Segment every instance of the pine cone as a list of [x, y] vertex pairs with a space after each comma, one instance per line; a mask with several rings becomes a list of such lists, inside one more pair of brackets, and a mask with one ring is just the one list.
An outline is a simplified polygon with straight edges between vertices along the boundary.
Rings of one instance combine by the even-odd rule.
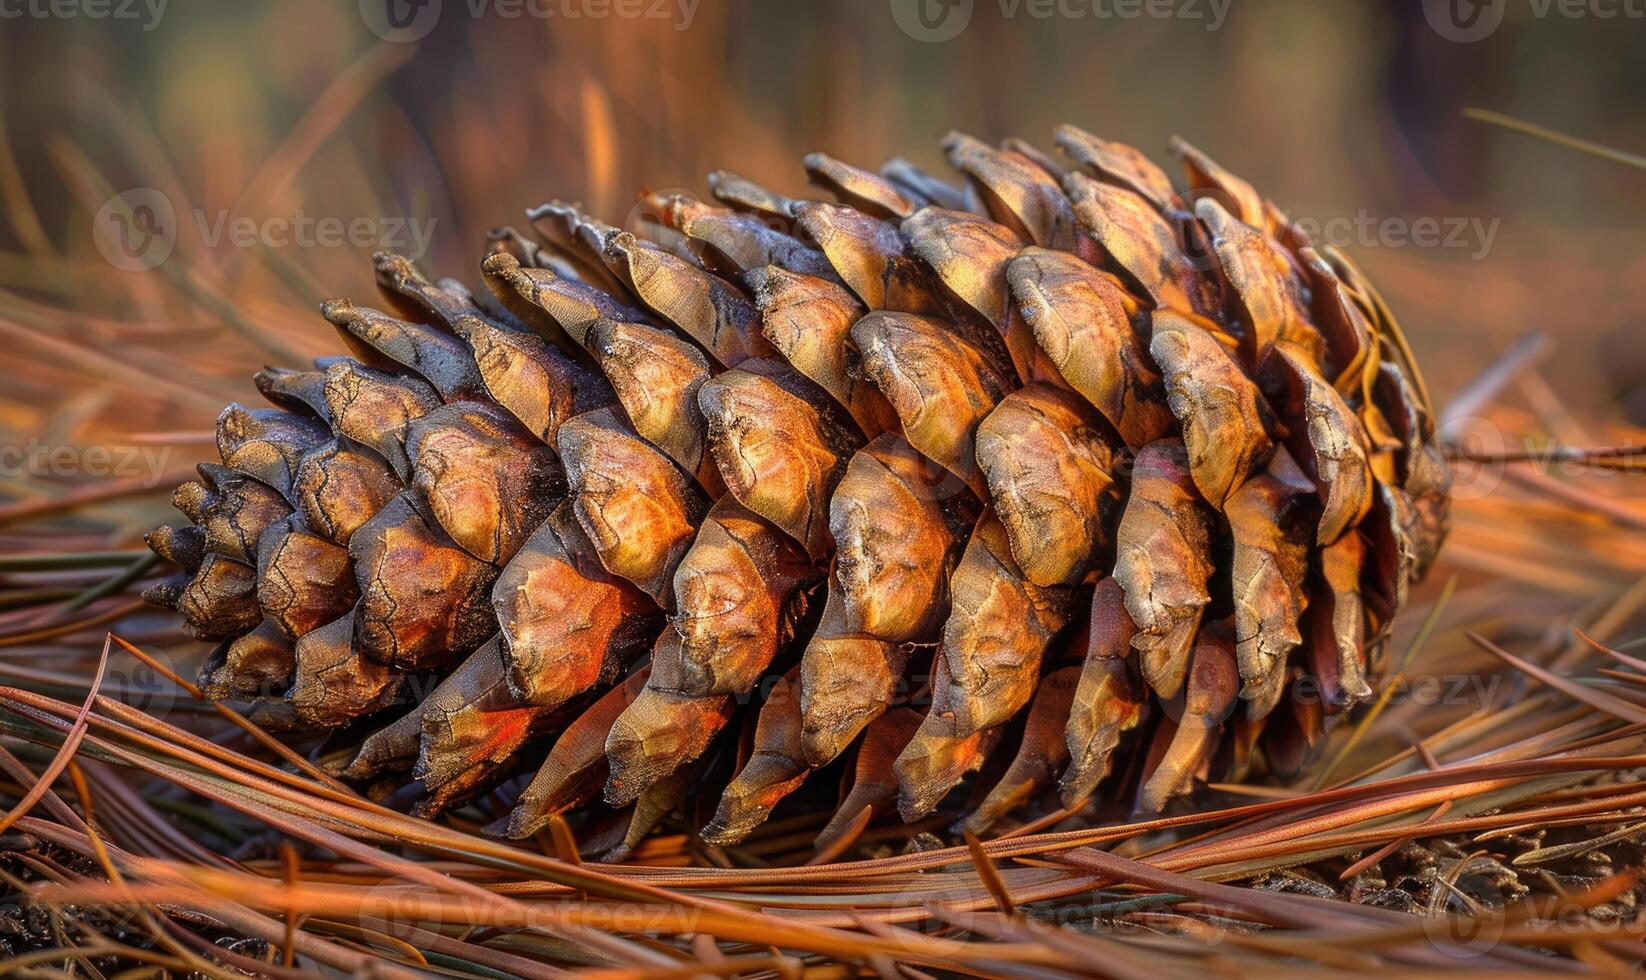
[[997, 149], [956, 134], [943, 147], [966, 181], [956, 186], [895, 160], [875, 174], [814, 154], [805, 169], [836, 201], [792, 201], [725, 172], [710, 176], [717, 205], [681, 197], [651, 201], [661, 232], [650, 242], [555, 202], [528, 213], [540, 237], [497, 231], [482, 267], [489, 296], [424, 278], [401, 256], [375, 257], [387, 314], [336, 300], [322, 307], [352, 354], [256, 377], [272, 409], [227, 408], [217, 423], [220, 458], [174, 496], [191, 525], [155, 529], [150, 546], [187, 571], [148, 593], [217, 647], [202, 676], [211, 697], [248, 700], [266, 725], [334, 732], [353, 746], [341, 775], [393, 787], [420, 780], [425, 815], [470, 798], [549, 750], [501, 831], [520, 837], [599, 796], [622, 813], [605, 843], [619, 856], [683, 800], [717, 737], [732, 725], [737, 766], [704, 839], [739, 841], [813, 771], [858, 748], [824, 844], [893, 800], [905, 821], [924, 817], [984, 763], [961, 824], [977, 832], [1053, 787], [1071, 807], [1099, 792], [1152, 813], [1206, 778], [1296, 773], [1320, 741], [1327, 718], [1366, 698], [1392, 620], [1446, 534], [1448, 479], [1421, 379], [1389, 310], [1355, 268], [1330, 248], [1317, 249], [1249, 186], [1180, 140], [1187, 192], [1137, 151], [1064, 126], [1055, 137], [1068, 166], [1014, 140]]

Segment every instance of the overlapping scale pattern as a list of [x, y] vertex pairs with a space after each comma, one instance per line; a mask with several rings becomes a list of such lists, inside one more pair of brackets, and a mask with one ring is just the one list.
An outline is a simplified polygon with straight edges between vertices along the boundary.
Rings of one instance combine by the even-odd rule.
[[543, 760], [497, 832], [526, 836], [560, 812], [604, 807], [593, 843], [619, 858], [690, 794], [717, 793], [702, 835], [715, 844], [741, 840], [821, 768], [841, 766], [836, 813], [818, 839], [827, 848], [885, 809], [912, 821], [941, 806], [971, 777], [958, 826], [979, 833], [1026, 805], [1077, 807], [1093, 797], [1155, 812], [1205, 779], [1296, 772], [1332, 716], [1369, 697], [1391, 621], [1445, 537], [1448, 481], [1423, 383], [1386, 305], [1344, 255], [1315, 247], [1254, 189], [1181, 140], [1182, 186], [1135, 149], [1065, 126], [1055, 133], [1062, 160], [1013, 139], [996, 147], [957, 133], [943, 142], [958, 183], [895, 160], [876, 172], [813, 153], [804, 168], [827, 199], [793, 200], [726, 171], [710, 176], [713, 200], [676, 197], [648, 202], [667, 233], [642, 238], [557, 201], [527, 212], [532, 232], [494, 232], [475, 293], [456, 280], [428, 281], [402, 256], [376, 257], [383, 312], [338, 299], [322, 306], [349, 355], [257, 376], [271, 409], [227, 408], [217, 423], [219, 457], [173, 497], [189, 524], [152, 531], [150, 546], [182, 571], [149, 592], [216, 648], [202, 682], [211, 697], [248, 701], [266, 725], [332, 731], [345, 745], [340, 775], [382, 787], [419, 783], [418, 811], [434, 815]]

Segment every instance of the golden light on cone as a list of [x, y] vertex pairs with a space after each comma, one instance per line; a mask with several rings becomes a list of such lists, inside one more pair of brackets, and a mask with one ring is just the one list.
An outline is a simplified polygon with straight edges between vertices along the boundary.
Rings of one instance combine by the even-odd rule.
[[829, 805], [813, 774], [837, 760], [847, 776], [818, 846], [840, 848], [894, 802], [906, 821], [953, 808], [959, 829], [979, 833], [1025, 809], [1122, 801], [1153, 813], [1206, 779], [1295, 770], [1319, 747], [1328, 717], [1369, 696], [1376, 649], [1447, 531], [1448, 471], [1433, 444], [1434, 415], [1398, 327], [1365, 277], [1332, 248], [1315, 248], [1251, 187], [1181, 141], [1186, 188], [1134, 149], [1063, 126], [1059, 159], [1017, 139], [994, 145], [957, 133], [942, 141], [959, 183], [894, 160], [877, 172], [814, 153], [804, 170], [832, 200], [790, 197], [726, 171], [709, 177], [711, 197], [651, 192], [621, 229], [557, 200], [528, 211], [529, 229], [492, 232], [475, 290], [386, 252], [373, 258], [383, 311], [337, 299], [322, 306], [351, 356], [256, 377], [273, 409], [227, 408], [216, 426], [220, 458], [174, 496], [189, 525], [156, 528], [148, 542], [180, 571], [149, 592], [218, 646], [203, 681], [212, 697], [251, 697], [263, 717], [358, 738], [341, 774], [381, 788], [418, 779], [417, 812], [433, 815], [483, 793], [536, 757], [545, 760], [496, 831], [525, 836], [579, 807], [608, 807], [595, 835], [607, 856], [624, 856], [685, 800], [715, 843], [734, 844], [780, 807]]

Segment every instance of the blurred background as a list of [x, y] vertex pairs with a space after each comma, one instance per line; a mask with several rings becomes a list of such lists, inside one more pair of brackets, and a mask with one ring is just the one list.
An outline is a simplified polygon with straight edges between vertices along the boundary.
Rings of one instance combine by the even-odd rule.
[[[415, 255], [428, 270], [475, 280], [487, 229], [522, 221], [523, 208], [560, 196], [620, 224], [646, 190], [701, 187], [705, 172], [727, 167], [788, 193], [804, 189], [799, 157], [815, 149], [869, 167], [896, 153], [942, 171], [938, 140], [952, 127], [992, 141], [1017, 135], [1048, 146], [1051, 127], [1064, 120], [1166, 159], [1168, 137], [1183, 134], [1365, 267], [1402, 318], [1442, 405], [1528, 336], [1538, 360], [1497, 395], [1521, 429], [1588, 445], [1626, 439], [1618, 423], [1646, 421], [1646, 171], [1465, 117], [1469, 106], [1505, 113], [1627, 151], [1646, 152], [1646, 5], [1636, 0], [866, 0], [799, 3], [693, 0], [0, 0], [0, 377], [0, 426], [8, 522], [87, 495], [149, 494], [144, 506], [119, 511], [124, 542], [167, 511], [160, 489], [206, 454], [210, 422], [223, 402], [249, 396], [248, 371], [337, 349], [314, 305], [324, 297], [373, 295], [369, 253], [384, 245]], [[76, 449], [53, 461], [47, 448], [95, 446], [118, 458], [96, 466]]]
[[[726, 167], [788, 194], [806, 193], [800, 157], [816, 149], [870, 168], [894, 154], [946, 173], [938, 143], [951, 128], [991, 141], [1017, 136], [1046, 146], [1060, 121], [1140, 147], [1174, 172], [1165, 145], [1179, 133], [1255, 184], [1297, 223], [1360, 262], [1402, 320], [1454, 438], [1498, 435], [1483, 447], [1641, 445], [1646, 423], [1646, 168], [1646, 140], [1646, 0], [839, 0], [0, 0], [0, 679], [80, 699], [110, 628], [190, 677], [204, 648], [134, 594], [158, 569], [140, 534], [174, 516], [167, 495], [212, 449], [212, 421], [227, 401], [257, 401], [248, 376], [263, 363], [295, 365], [341, 347], [314, 307], [329, 296], [376, 302], [369, 254], [388, 247], [476, 286], [488, 229], [524, 222], [523, 209], [559, 197], [630, 228], [643, 194], [667, 188], [704, 192], [704, 174]], [[1474, 677], [1498, 670], [1457, 628], [1466, 625], [1562, 670], [1590, 655], [1569, 625], [1637, 647], [1646, 595], [1646, 509], [1640, 476], [1538, 463], [1458, 467], [1459, 501], [1447, 550], [1397, 629], [1396, 650], [1423, 648], [1407, 676]], [[1359, 749], [1370, 759], [1510, 697], [1509, 686], [1442, 703], [1413, 697], [1394, 702]], [[180, 706], [189, 699], [118, 656], [103, 690]], [[1612, 159], [1479, 120], [1465, 110], [1499, 112], [1616, 149]]]

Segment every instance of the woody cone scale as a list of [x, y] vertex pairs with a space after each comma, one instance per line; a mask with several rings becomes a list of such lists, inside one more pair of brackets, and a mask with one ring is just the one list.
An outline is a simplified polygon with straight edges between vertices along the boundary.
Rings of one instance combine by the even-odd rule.
[[425, 278], [403, 256], [376, 255], [380, 310], [337, 299], [321, 307], [349, 353], [255, 376], [268, 407], [229, 406], [216, 423], [219, 456], [173, 496], [189, 523], [153, 530], [148, 543], [182, 571], [147, 593], [216, 647], [201, 685], [275, 730], [324, 733], [339, 775], [434, 815], [520, 775], [517, 803], [493, 830], [525, 837], [562, 812], [588, 815], [599, 854], [617, 859], [688, 799], [711, 843], [740, 841], [816, 771], [835, 764], [795, 802], [835, 808], [817, 843], [826, 848], [883, 810], [911, 822], [945, 808], [965, 831], [1085, 802], [1156, 813], [1204, 781], [1291, 776], [1307, 763], [1331, 718], [1370, 696], [1392, 621], [1446, 535], [1449, 480], [1422, 380], [1386, 304], [1344, 255], [1311, 243], [1248, 184], [1180, 140], [1181, 183], [1134, 149], [1062, 126], [1055, 157], [1014, 139], [995, 147], [956, 133], [943, 143], [954, 181], [896, 159], [873, 173], [817, 153], [804, 160], [818, 199], [790, 199], [725, 171], [710, 175], [711, 198], [647, 198], [643, 238], [557, 202], [527, 212], [533, 234], [494, 231], [477, 290]]

